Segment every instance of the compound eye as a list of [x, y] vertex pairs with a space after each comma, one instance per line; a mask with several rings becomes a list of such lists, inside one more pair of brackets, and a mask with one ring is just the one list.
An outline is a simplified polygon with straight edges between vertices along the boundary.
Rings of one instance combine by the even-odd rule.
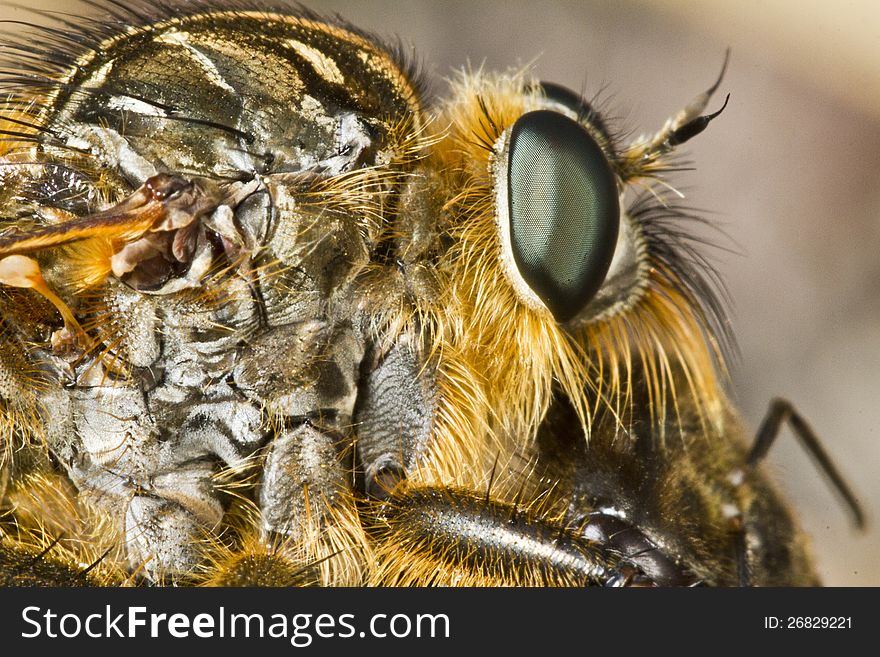
[[620, 220], [617, 182], [609, 162], [599, 145], [581, 125], [557, 112], [541, 110], [524, 114], [513, 124], [508, 145], [507, 185], [510, 245], [515, 266], [522, 278], [560, 323], [572, 319], [588, 304], [602, 284], [610, 266], [617, 241]]

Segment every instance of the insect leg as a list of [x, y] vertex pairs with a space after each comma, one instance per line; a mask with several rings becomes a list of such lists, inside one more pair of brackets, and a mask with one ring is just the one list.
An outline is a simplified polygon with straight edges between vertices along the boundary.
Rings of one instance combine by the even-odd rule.
[[[202, 555], [200, 538], [218, 526], [223, 514], [221, 505], [210, 490], [211, 469], [188, 469], [181, 468], [166, 477], [163, 487], [133, 495], [125, 511], [125, 533], [127, 554], [131, 563], [146, 562], [146, 572], [152, 581], [169, 583], [181, 577], [185, 580], [201, 561]], [[188, 483], [193, 490], [182, 490]]]
[[[729, 529], [735, 558], [737, 582], [741, 586], [751, 586], [755, 581], [774, 582], [766, 579], [787, 569], [793, 571], [802, 564], [800, 560], [791, 558], [791, 553], [786, 551], [786, 531], [791, 532], [792, 519], [772, 504], [773, 491], [760, 481], [757, 468], [779, 435], [783, 424], [788, 423], [801, 444], [843, 500], [857, 528], [863, 528], [865, 523], [864, 514], [855, 496], [823, 448], [816, 434], [788, 400], [773, 399], [751, 446], [745, 455], [744, 465], [734, 469], [731, 480], [741, 492], [753, 489], [751, 494], [741, 496], [738, 505], [740, 513], [731, 517]], [[801, 584], [814, 584], [819, 580], [795, 579]], [[754, 544], [763, 545], [763, 549], [755, 549]]]
[[120, 542], [132, 567], [144, 564], [144, 574], [153, 581], [175, 580], [188, 576], [203, 560], [203, 547], [224, 517], [226, 501], [216, 478], [222, 463], [232, 468], [247, 460], [266, 438], [258, 409], [234, 397], [220, 397], [226, 391], [222, 384], [205, 385], [204, 394], [213, 398], [207, 401], [193, 391], [168, 383], [153, 392], [149, 399], [138, 385], [107, 385], [84, 388], [68, 400], [70, 405], [61, 416], [71, 420], [52, 424], [49, 440], [59, 461], [64, 465], [74, 485], [86, 497], [97, 502], [110, 513], [120, 527]]
[[525, 586], [651, 586], [655, 583], [632, 561], [624, 557], [620, 550], [603, 541], [587, 538], [583, 527], [569, 522], [564, 513], [555, 512], [541, 500], [528, 503], [503, 501], [486, 494], [459, 488], [404, 482], [395, 488], [384, 503], [378, 504], [372, 528], [379, 545], [377, 549], [378, 566], [373, 583], [378, 585]]
[[841, 497], [857, 528], [862, 529], [865, 525], [864, 513], [856, 497], [822, 446], [818, 438], [810, 426], [789, 401], [782, 399], [773, 399], [770, 404], [768, 411], [761, 424], [746, 460], [747, 467], [753, 468], [763, 459], [778, 436], [783, 423], [787, 422], [803, 447], [814, 461], [819, 469], [829, 480], [833, 488]]
[[358, 366], [363, 356], [363, 345], [350, 323], [315, 319], [280, 326], [266, 332], [241, 349], [233, 375], [236, 388], [264, 410], [272, 435], [266, 454], [258, 499], [264, 543], [272, 544], [280, 537], [286, 550], [302, 562], [315, 561], [339, 552], [337, 557], [321, 562], [322, 583], [329, 585], [352, 585], [360, 583], [368, 549], [351, 496], [351, 425], [356, 393]]
[[0, 499], [0, 586], [109, 586], [132, 582], [138, 577], [129, 574], [112, 523], [104, 512], [76, 496], [74, 489], [64, 477], [32, 471], [11, 484], [6, 496]]
[[280, 551], [289, 554], [303, 564], [316, 562], [323, 586], [362, 584], [363, 571], [369, 552], [350, 492], [350, 475], [344, 463], [346, 438], [306, 421], [297, 426], [289, 426], [275, 436], [265, 462], [260, 492], [261, 523], [264, 543], [272, 543], [279, 535], [282, 541]]
[[384, 499], [397, 482], [415, 467], [416, 462], [426, 449], [432, 429], [431, 419], [436, 397], [431, 368], [420, 363], [417, 351], [408, 337], [403, 337], [375, 363], [371, 370], [362, 374], [355, 414], [358, 439], [357, 446], [358, 463], [364, 474], [363, 488], [367, 495], [375, 499]]
[[58, 537], [51, 542], [49, 546], [41, 551], [34, 551], [17, 545], [11, 541], [0, 541], [0, 587], [63, 586], [90, 586], [99, 585], [90, 579], [85, 569], [78, 569], [66, 561], [57, 558], [51, 553], [63, 537]]

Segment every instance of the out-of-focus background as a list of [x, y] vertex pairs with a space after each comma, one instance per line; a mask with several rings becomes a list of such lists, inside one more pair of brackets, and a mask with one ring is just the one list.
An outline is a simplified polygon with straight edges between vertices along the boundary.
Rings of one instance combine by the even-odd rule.
[[[865, 534], [854, 533], [833, 493], [787, 430], [771, 452], [770, 465], [810, 534], [825, 583], [832, 585], [880, 585], [880, 326], [880, 5], [872, 0], [825, 2], [818, 0], [741, 0], [735, 3], [680, 0], [555, 1], [485, 0], [310, 0], [309, 7], [324, 12], [337, 12], [358, 26], [413, 44], [439, 95], [445, 92], [444, 76], [470, 62], [495, 70], [533, 62], [536, 75], [591, 94], [602, 91], [603, 106], [635, 135], [652, 131], [716, 78], [727, 46], [732, 48], [730, 67], [712, 109], [730, 92], [730, 105], [720, 119], [687, 147], [697, 168], [674, 179], [687, 190], [689, 204], [714, 211], [711, 217], [730, 235], [741, 254], [715, 253], [735, 303], [731, 318], [742, 352], [733, 369], [734, 392], [749, 424], [756, 427], [774, 395], [790, 398], [807, 417], [867, 508], [871, 525]], [[30, 6], [52, 7], [79, 14], [88, 12], [77, 2], [18, 0]], [[24, 12], [2, 6], [1, 16], [27, 19]]]

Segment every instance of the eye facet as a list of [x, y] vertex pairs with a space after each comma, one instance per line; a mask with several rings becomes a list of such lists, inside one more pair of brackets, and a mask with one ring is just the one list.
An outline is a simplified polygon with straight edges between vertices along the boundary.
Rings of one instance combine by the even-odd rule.
[[507, 205], [509, 226], [510, 244], [513, 260], [520, 275], [560, 323], [576, 316], [593, 297], [603, 282], [611, 263], [618, 237], [620, 214], [616, 177], [602, 149], [582, 126], [558, 112], [540, 110], [524, 114], [513, 124], [509, 140], [507, 165]]

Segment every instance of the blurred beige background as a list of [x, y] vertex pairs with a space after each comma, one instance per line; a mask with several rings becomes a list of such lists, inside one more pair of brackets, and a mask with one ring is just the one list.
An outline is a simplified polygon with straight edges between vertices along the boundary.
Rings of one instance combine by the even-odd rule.
[[[809, 531], [825, 582], [831, 585], [880, 585], [880, 360], [880, 8], [873, 0], [834, 2], [782, 0], [696, 3], [680, 0], [536, 2], [475, 0], [310, 0], [311, 9], [339, 13], [359, 26], [413, 43], [440, 95], [445, 91], [444, 75], [470, 61], [496, 70], [535, 60], [536, 75], [592, 94], [604, 88], [605, 106], [632, 132], [652, 131], [716, 78], [726, 47], [732, 47], [731, 64], [718, 96], [731, 92], [731, 102], [724, 115], [688, 147], [698, 170], [676, 177], [693, 206], [709, 209], [744, 255], [715, 254], [735, 302], [732, 318], [743, 356], [733, 369], [735, 393], [752, 427], [756, 427], [773, 395], [790, 398], [805, 414], [862, 500], [873, 523], [866, 534], [855, 534], [829, 488], [787, 430], [771, 453], [770, 464]], [[75, 2], [21, 2], [84, 13]], [[0, 13], [21, 18], [23, 13], [4, 6]]]

